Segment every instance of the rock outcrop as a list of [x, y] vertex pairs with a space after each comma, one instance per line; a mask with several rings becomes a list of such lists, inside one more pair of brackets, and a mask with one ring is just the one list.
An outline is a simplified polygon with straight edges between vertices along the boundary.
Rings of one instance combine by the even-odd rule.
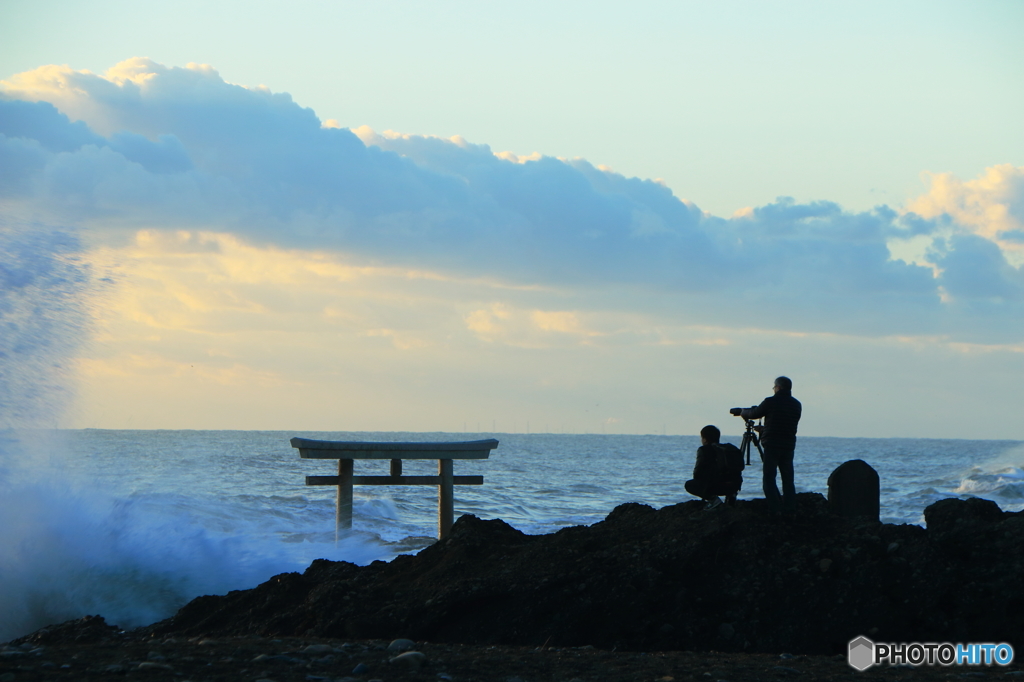
[[462, 516], [447, 539], [412, 555], [363, 566], [317, 559], [304, 573], [281, 574], [254, 589], [194, 599], [171, 618], [146, 629], [157, 635], [236, 635], [411, 639], [419, 641], [601, 647], [640, 650], [700, 650], [807, 653], [842, 653], [850, 639], [863, 634], [878, 642], [946, 641], [1024, 643], [1024, 513], [1003, 513], [993, 502], [946, 499], [926, 509], [927, 528], [834, 516], [820, 494], [799, 494], [796, 516], [772, 520], [760, 499], [705, 511], [697, 500], [657, 510], [635, 502], [616, 507], [603, 522], [530, 537], [500, 521]]

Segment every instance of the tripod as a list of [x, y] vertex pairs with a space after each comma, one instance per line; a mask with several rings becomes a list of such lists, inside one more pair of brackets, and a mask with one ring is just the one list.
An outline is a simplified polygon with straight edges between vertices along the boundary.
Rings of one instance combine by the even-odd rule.
[[751, 448], [750, 450], [751, 443], [753, 443], [760, 455], [763, 462], [764, 454], [758, 435], [754, 430], [754, 421], [750, 419], [744, 419], [746, 429], [743, 435], [740, 447], [741, 454], [745, 456], [746, 465], [750, 465]]

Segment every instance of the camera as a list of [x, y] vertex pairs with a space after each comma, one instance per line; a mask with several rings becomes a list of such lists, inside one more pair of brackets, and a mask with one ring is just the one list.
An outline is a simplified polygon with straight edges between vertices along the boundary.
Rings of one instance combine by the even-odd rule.
[[736, 407], [735, 408], [731, 408], [729, 411], [731, 415], [736, 416], [740, 416], [744, 408]]

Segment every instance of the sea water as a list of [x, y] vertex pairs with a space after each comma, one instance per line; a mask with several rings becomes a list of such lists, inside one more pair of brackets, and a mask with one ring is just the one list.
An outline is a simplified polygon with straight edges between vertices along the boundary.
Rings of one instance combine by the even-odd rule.
[[[288, 442], [292, 436], [329, 440], [442, 441], [498, 438], [499, 445], [487, 460], [456, 460], [454, 473], [483, 475], [483, 486], [455, 486], [455, 513], [502, 520], [529, 534], [549, 533], [566, 526], [596, 523], [618, 504], [637, 501], [658, 508], [692, 499], [684, 490], [700, 440], [695, 436], [208, 431], [38, 430], [4, 432], [4, 494], [0, 535], [0, 642], [50, 623], [95, 613], [127, 628], [164, 618], [195, 596], [251, 587], [282, 571], [301, 571], [316, 557], [364, 563], [420, 550], [436, 537], [437, 493], [433, 486], [356, 486], [352, 532], [336, 538], [334, 486], [306, 487], [305, 475], [335, 475], [333, 460], [302, 460]], [[801, 437], [795, 460], [797, 491], [827, 493], [828, 474], [844, 461], [863, 458], [881, 474], [881, 516], [884, 522], [922, 524], [924, 507], [942, 498], [976, 496], [994, 500], [1005, 510], [1024, 510], [1024, 442]], [[741, 499], [762, 496], [757, 453], [747, 470]], [[356, 461], [356, 475], [387, 475], [388, 461]], [[436, 474], [436, 462], [405, 460], [403, 474]]]

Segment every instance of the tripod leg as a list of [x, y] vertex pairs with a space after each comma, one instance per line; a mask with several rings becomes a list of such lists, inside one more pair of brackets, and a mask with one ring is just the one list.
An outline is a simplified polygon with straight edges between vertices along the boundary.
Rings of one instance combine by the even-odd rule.
[[754, 443], [758, 451], [759, 451], [762, 462], [764, 461], [764, 451], [757, 436], [754, 434], [753, 439]]

